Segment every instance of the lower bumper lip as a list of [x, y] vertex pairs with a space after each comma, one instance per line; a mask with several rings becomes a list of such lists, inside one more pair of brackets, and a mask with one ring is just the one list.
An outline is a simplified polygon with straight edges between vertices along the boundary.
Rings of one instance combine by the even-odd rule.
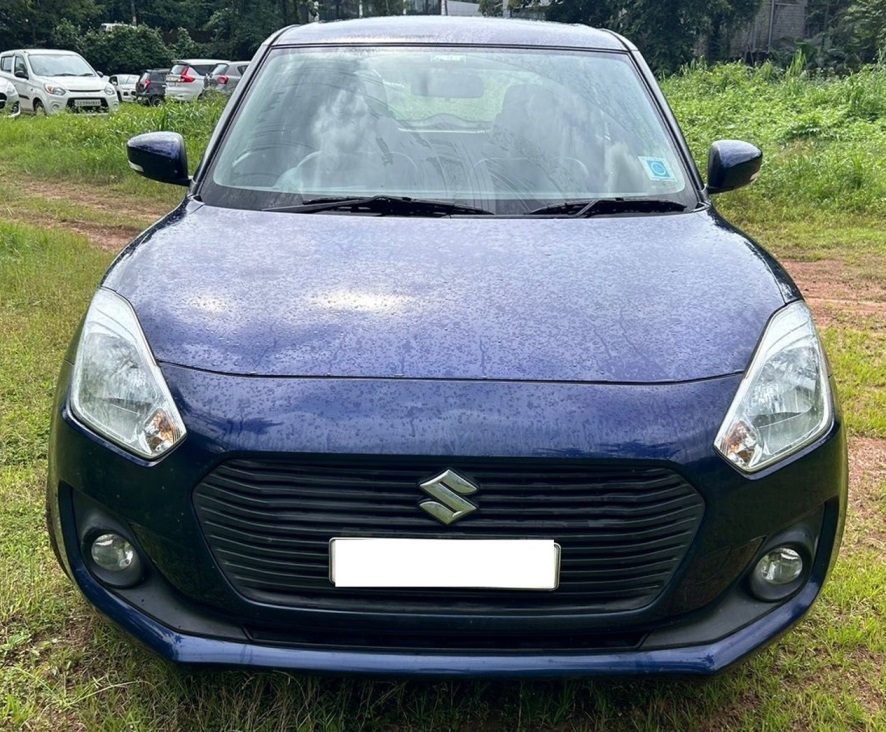
[[707, 675], [717, 673], [743, 657], [763, 647], [786, 631], [803, 617], [820, 592], [821, 584], [812, 582], [788, 603], [716, 643], [692, 647], [592, 654], [572, 653], [531, 655], [499, 654], [414, 654], [280, 648], [188, 635], [173, 630], [147, 616], [135, 612], [123, 601], [101, 588], [84, 567], [74, 567], [74, 576], [84, 595], [112, 620], [162, 656], [179, 663], [201, 665], [234, 665], [260, 668], [367, 675], [484, 676], [603, 676], [640, 674]]

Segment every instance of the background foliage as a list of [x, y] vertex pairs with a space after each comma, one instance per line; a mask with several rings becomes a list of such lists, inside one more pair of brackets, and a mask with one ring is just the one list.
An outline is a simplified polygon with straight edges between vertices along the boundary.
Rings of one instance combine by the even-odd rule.
[[[440, 0], [1, 0], [0, 5], [0, 50], [18, 47], [55, 46], [76, 49], [107, 73], [168, 65], [172, 58], [191, 55], [248, 60], [270, 32], [287, 25], [309, 22], [312, 17], [330, 20], [369, 16], [439, 12]], [[702, 52], [709, 62], [728, 59], [728, 39], [754, 17], [764, 0], [554, 0], [544, 7], [539, 0], [506, 0], [515, 15], [611, 28], [634, 40], [657, 72], [673, 72]], [[802, 50], [805, 66], [845, 72], [878, 60], [886, 46], [886, 0], [808, 0], [807, 38], [786, 43], [772, 59], [787, 64], [797, 50]], [[483, 14], [501, 15], [502, 0], [478, 0]], [[117, 27], [110, 34], [97, 31], [102, 22], [132, 23], [136, 28]]]

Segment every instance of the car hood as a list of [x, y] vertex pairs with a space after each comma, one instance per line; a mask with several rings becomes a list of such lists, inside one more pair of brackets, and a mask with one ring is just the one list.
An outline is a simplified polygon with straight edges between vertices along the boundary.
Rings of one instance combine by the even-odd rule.
[[44, 81], [60, 86], [70, 91], [81, 92], [86, 91], [99, 92], [103, 90], [109, 83], [105, 78], [98, 77], [52, 76], [54, 77], [42, 77]]
[[701, 379], [744, 371], [770, 315], [796, 294], [795, 286], [766, 253], [710, 211], [687, 214], [585, 219], [453, 218], [444, 219], [271, 213], [225, 209], [192, 203], [182, 206], [123, 251], [103, 283], [131, 301], [158, 361], [218, 372], [275, 376], [651, 383]]

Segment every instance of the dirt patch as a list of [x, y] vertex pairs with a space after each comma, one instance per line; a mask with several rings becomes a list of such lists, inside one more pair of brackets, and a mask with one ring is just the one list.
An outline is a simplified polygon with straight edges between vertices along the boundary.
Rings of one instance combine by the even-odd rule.
[[86, 238], [95, 246], [103, 250], [116, 253], [120, 250], [143, 229], [127, 226], [121, 226], [105, 225], [76, 220], [71, 220], [65, 217], [53, 217], [44, 215], [36, 216], [30, 213], [26, 215], [6, 215], [5, 220], [18, 222], [77, 234]]
[[156, 220], [168, 211], [170, 207], [165, 207], [152, 203], [141, 202], [131, 196], [119, 198], [112, 192], [100, 187], [79, 186], [68, 183], [49, 183], [37, 180], [20, 180], [15, 184], [28, 195], [52, 201], [62, 201], [68, 203], [75, 203], [102, 212], [117, 215], [121, 214], [121, 207], [125, 208], [125, 213], [134, 218], [142, 218], [149, 222]]
[[140, 230], [126, 227], [115, 227], [79, 222], [70, 222], [61, 221], [47, 224], [53, 228], [61, 228], [81, 235], [89, 239], [92, 244], [104, 250], [112, 252], [118, 252], [133, 238], [138, 234]]
[[849, 507], [846, 531], [844, 540], [848, 544], [872, 549], [880, 553], [886, 552], [886, 463], [886, 439], [859, 437], [851, 437], [849, 441]]
[[819, 326], [842, 324], [857, 319], [886, 322], [886, 288], [874, 281], [869, 281], [860, 276], [860, 270], [848, 267], [840, 260], [797, 261], [788, 260], [782, 262], [797, 284], [810, 306]]

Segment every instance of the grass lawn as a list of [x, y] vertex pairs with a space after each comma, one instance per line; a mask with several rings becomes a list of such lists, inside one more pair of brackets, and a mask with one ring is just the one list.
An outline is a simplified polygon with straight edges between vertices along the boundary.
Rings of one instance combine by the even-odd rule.
[[[700, 160], [715, 137], [742, 137], [762, 145], [768, 158], [759, 182], [745, 191], [721, 198], [723, 211], [782, 258], [807, 295], [818, 320], [840, 386], [851, 437], [851, 509], [839, 563], [818, 604], [798, 628], [750, 660], [711, 680], [429, 681], [365, 680], [226, 671], [184, 672], [161, 661], [93, 613], [56, 566], [43, 529], [43, 488], [50, 401], [61, 356], [102, 274], [122, 241], [171, 206], [181, 191], [146, 182], [127, 172], [121, 144], [129, 134], [166, 126], [186, 133], [196, 162], [219, 109], [212, 106], [163, 110], [126, 109], [119, 117], [0, 120], [0, 169], [10, 195], [0, 207], [0, 534], [0, 730], [478, 730], [886, 730], [886, 308], [886, 166], [882, 166], [886, 137], [886, 72], [867, 72], [854, 79], [826, 83], [735, 67], [694, 70], [666, 82], [666, 91]], [[855, 164], [860, 180], [846, 182]]]

